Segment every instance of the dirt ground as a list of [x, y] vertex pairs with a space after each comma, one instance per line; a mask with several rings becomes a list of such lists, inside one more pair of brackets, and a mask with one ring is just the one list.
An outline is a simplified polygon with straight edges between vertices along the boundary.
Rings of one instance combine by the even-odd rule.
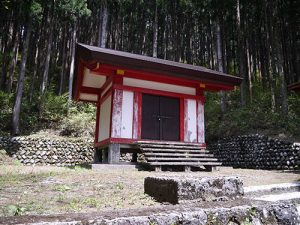
[[0, 165], [0, 216], [21, 215], [35, 215], [56, 214], [76, 212], [95, 212], [101, 210], [128, 209], [134, 209], [151, 206], [153, 207], [162, 205], [143, 193], [143, 182], [145, 177], [150, 176], [190, 176], [194, 177], [215, 176], [239, 176], [243, 181], [245, 186], [261, 185], [300, 181], [300, 176], [299, 172], [268, 171], [260, 170], [236, 169], [221, 167], [219, 171], [209, 172], [155, 172], [119, 169], [115, 170], [110, 169], [99, 171], [78, 167], [72, 168], [62, 168], [46, 166], [39, 166], [31, 167], [19, 165]]

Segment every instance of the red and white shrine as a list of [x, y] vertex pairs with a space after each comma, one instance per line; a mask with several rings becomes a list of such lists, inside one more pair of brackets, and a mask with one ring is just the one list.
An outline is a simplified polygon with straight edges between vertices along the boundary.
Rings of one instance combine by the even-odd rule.
[[205, 147], [204, 108], [204, 91], [226, 91], [233, 90], [235, 86], [240, 84], [240, 78], [201, 67], [118, 51], [80, 44], [76, 45], [74, 99], [78, 101], [91, 102], [95, 103], [97, 107], [95, 141], [95, 147], [102, 149], [108, 148], [108, 163], [117, 163], [122, 146], [127, 148], [139, 141], [146, 140], [152, 142], [163, 141], [187, 143], [197, 143]]

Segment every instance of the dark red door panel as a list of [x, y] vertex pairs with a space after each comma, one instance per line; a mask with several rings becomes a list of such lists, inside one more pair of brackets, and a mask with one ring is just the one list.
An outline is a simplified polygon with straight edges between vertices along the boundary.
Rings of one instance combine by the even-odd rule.
[[160, 140], [173, 141], [178, 141], [179, 139], [179, 98], [173, 98], [161, 96], [152, 95], [144, 94], [142, 98], [142, 133], [141, 135], [142, 139]]
[[160, 132], [159, 134], [160, 127], [160, 123], [157, 116], [159, 115], [159, 96], [151, 95], [144, 94], [142, 97], [142, 123], [141, 138], [143, 139], [160, 140]]
[[161, 131], [160, 135], [162, 140], [174, 141], [178, 141], [180, 136], [179, 131], [179, 120], [180, 122], [179, 115], [179, 99], [177, 98], [173, 98], [160, 96], [160, 111]]

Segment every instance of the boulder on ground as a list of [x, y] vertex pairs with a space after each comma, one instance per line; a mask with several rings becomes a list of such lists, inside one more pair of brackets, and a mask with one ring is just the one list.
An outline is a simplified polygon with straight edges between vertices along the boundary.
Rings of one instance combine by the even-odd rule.
[[153, 197], [160, 202], [169, 202], [173, 204], [176, 204], [184, 200], [191, 200], [212, 201], [227, 200], [236, 198], [244, 194], [242, 181], [237, 177], [208, 177], [198, 178], [176, 177], [146, 177], [144, 183], [144, 189], [145, 193]]

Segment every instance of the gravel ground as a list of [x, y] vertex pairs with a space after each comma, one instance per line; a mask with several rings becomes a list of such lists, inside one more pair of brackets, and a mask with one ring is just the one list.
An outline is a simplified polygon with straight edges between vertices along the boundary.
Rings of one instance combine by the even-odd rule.
[[57, 214], [75, 212], [94, 212], [100, 210], [129, 209], [135, 209], [143, 207], [154, 207], [162, 205], [143, 193], [143, 181], [146, 176], [190, 176], [194, 177], [215, 176], [239, 176], [243, 181], [245, 186], [262, 185], [300, 181], [300, 172], [271, 171], [240, 169], [236, 169], [221, 167], [219, 171], [209, 172], [155, 172], [131, 170], [114, 170], [110, 169], [98, 171], [77, 167], [73, 168], [62, 168], [46, 166], [38, 166], [32, 167], [17, 165], [0, 165], [0, 216], [7, 216], [15, 214], [34, 215]]

